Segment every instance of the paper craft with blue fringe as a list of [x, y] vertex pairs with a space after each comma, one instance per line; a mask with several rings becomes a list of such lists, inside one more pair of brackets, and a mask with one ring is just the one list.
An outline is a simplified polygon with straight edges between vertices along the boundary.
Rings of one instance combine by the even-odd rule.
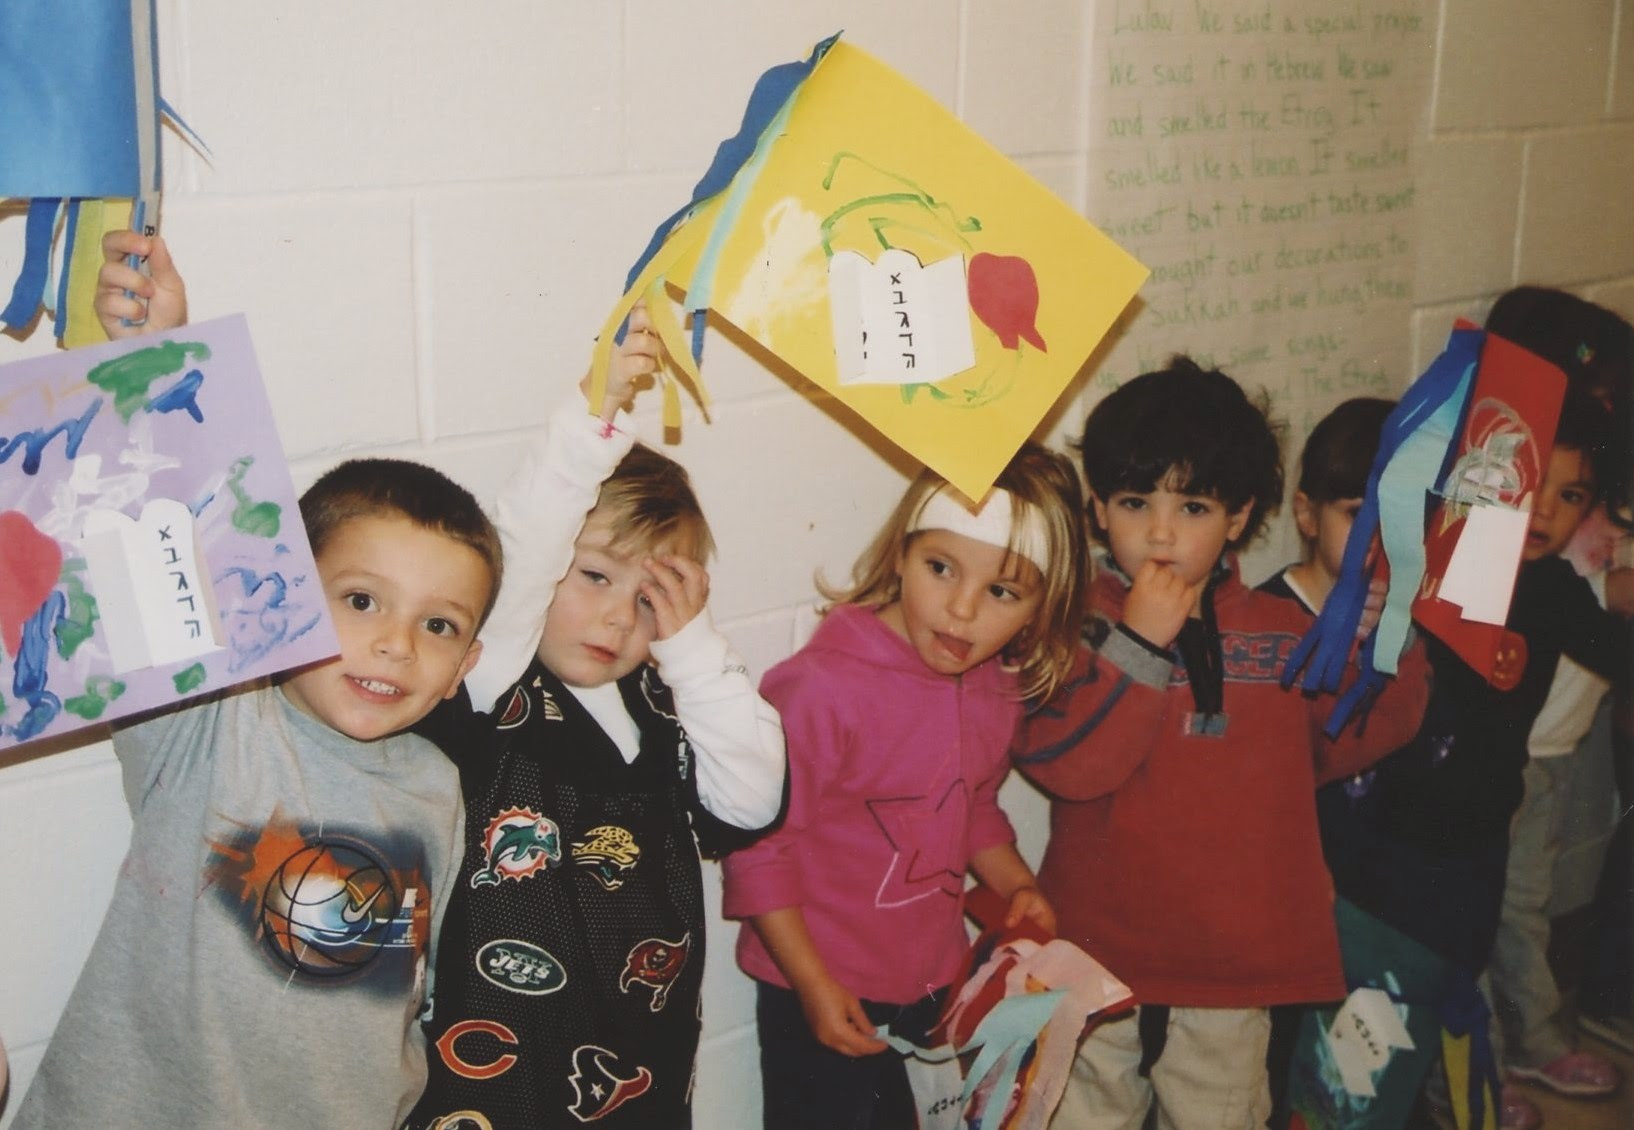
[[[1333, 737], [1376, 696], [1385, 678], [1394, 675], [1414, 619], [1495, 684], [1518, 674], [1514, 662], [1524, 663], [1524, 642], [1502, 628], [1521, 548], [1489, 545], [1489, 517], [1507, 525], [1523, 520], [1550, 449], [1565, 377], [1557, 368], [1513, 344], [1460, 320], [1436, 361], [1410, 388], [1386, 420], [1361, 507], [1347, 541], [1339, 577], [1315, 623], [1284, 666], [1283, 685], [1330, 693], [1339, 689], [1350, 661], [1369, 583], [1376, 577], [1388, 576], [1387, 598], [1378, 624], [1356, 653], [1360, 676], [1336, 703], [1324, 729]], [[1451, 558], [1465, 538], [1464, 553], [1481, 552], [1483, 589], [1500, 594], [1477, 614], [1471, 597], [1445, 588]], [[1437, 501], [1433, 523], [1429, 504]]]
[[[708, 313], [712, 311], [977, 500], [1085, 363], [1147, 275], [1147, 270], [908, 80], [834, 36], [819, 43], [806, 59], [766, 71], [754, 89], [739, 132], [722, 145], [688, 203], [661, 224], [627, 280], [627, 288], [599, 340], [592, 381], [603, 379], [613, 343], [632, 305], [643, 299], [677, 369], [665, 386], [665, 425], [680, 426], [679, 379], [708, 407], [699, 372]], [[667, 287], [682, 295], [691, 334], [671, 309]]]
[[[127, 228], [156, 232], [161, 181], [159, 134], [161, 116], [170, 118], [194, 144], [200, 144], [158, 94], [154, 0], [9, 0], [0, 6], [0, 120], [5, 121], [6, 141], [0, 148], [0, 198], [28, 199], [22, 266], [0, 314], [0, 327], [15, 330], [31, 323], [42, 305], [53, 314], [55, 335], [69, 348], [107, 340], [92, 310], [104, 233]], [[60, 266], [52, 279], [53, 251], [60, 245]]]

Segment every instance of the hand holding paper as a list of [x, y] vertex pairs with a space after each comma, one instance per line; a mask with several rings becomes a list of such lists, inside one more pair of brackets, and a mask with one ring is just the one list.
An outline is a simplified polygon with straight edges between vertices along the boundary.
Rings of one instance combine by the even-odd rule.
[[[644, 379], [655, 377], [662, 366], [664, 357], [662, 342], [653, 328], [645, 303], [637, 303], [630, 311], [624, 339], [612, 346], [601, 406], [591, 405], [592, 411], [610, 422], [618, 410], [629, 410]], [[594, 395], [593, 373], [587, 372], [580, 385], [588, 403]]]
[[[98, 273], [94, 310], [108, 338], [117, 340], [145, 333], [160, 332], [187, 324], [187, 303], [185, 285], [162, 237], [145, 235], [126, 229], [106, 233], [102, 241], [103, 263]], [[128, 264], [130, 256], [146, 261], [147, 274]]]

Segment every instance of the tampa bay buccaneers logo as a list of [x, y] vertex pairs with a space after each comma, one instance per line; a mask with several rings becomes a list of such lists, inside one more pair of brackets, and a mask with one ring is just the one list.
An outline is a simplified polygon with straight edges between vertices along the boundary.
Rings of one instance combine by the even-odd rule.
[[577, 1047], [573, 1054], [573, 1071], [569, 1078], [576, 1100], [567, 1108], [581, 1123], [599, 1120], [627, 1102], [647, 1092], [652, 1086], [652, 1072], [646, 1066], [637, 1066], [633, 1075], [621, 1074], [622, 1065], [618, 1057], [608, 1049], [588, 1044]]
[[504, 879], [520, 881], [559, 862], [562, 856], [558, 826], [548, 818], [527, 808], [508, 808], [497, 814], [486, 827], [483, 839], [486, 865], [472, 876], [470, 885], [473, 889], [497, 885]]
[[601, 825], [589, 830], [583, 840], [574, 842], [571, 847], [572, 858], [576, 865], [590, 869], [593, 875], [606, 890], [616, 890], [623, 885], [627, 873], [634, 870], [640, 855], [640, 847], [627, 829], [612, 825]]
[[[533, 708], [533, 697], [522, 686], [514, 688], [501, 714], [497, 728], [503, 730], [512, 729], [522, 725], [531, 716]], [[531, 685], [538, 694], [542, 718], [552, 721], [561, 721], [563, 717], [560, 707], [551, 694], [543, 688], [542, 681], [536, 676]]]
[[655, 1012], [660, 1011], [666, 1002], [668, 992], [678, 977], [690, 953], [690, 931], [678, 943], [658, 938], [649, 938], [639, 943], [629, 951], [619, 983], [621, 991], [628, 992], [631, 986], [638, 985], [652, 990], [653, 995], [648, 1007]]

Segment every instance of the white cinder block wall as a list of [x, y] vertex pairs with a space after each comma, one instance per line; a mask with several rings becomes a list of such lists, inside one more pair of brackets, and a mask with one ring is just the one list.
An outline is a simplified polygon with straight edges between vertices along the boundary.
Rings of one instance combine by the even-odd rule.
[[[189, 283], [194, 318], [247, 311], [284, 443], [302, 486], [345, 453], [388, 453], [431, 461], [490, 498], [526, 433], [581, 373], [593, 335], [653, 225], [680, 203], [738, 117], [754, 77], [834, 30], [903, 71], [1068, 200], [1083, 203], [1093, 0], [821, 0], [793, 5], [751, 0], [493, 0], [457, 5], [419, 0], [290, 0], [273, 6], [158, 0], [164, 92], [213, 148], [207, 165], [170, 140], [164, 227]], [[1480, 314], [1496, 293], [1523, 279], [1568, 287], [1634, 317], [1634, 0], [1555, 0], [1540, 31], [1530, 0], [1443, 0], [1430, 142], [1420, 183], [1425, 231], [1413, 333], [1421, 360], [1434, 353], [1453, 314]], [[902, 460], [853, 433], [716, 336], [708, 354], [715, 423], [689, 418], [677, 455], [692, 469], [722, 549], [713, 579], [714, 612], [758, 671], [789, 653], [791, 609], [810, 598], [813, 569], [841, 576], [902, 485]], [[58, 749], [0, 756], [0, 1035], [12, 1053], [14, 1107], [39, 1058], [102, 914], [129, 829], [109, 746], [84, 740]], [[732, 925], [712, 929], [697, 1125], [727, 1129], [759, 1125], [751, 991], [731, 963]], [[1006, 795], [1030, 854], [1044, 841], [1043, 805], [1014, 781]], [[0, 206], [0, 275], [9, 280], [21, 243], [21, 216]], [[51, 349], [47, 329], [0, 339], [0, 362]]]

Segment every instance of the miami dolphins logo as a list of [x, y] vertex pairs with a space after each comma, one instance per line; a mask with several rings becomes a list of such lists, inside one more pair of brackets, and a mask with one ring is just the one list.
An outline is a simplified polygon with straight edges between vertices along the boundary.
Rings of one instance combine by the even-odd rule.
[[489, 822], [483, 836], [486, 865], [471, 877], [471, 889], [497, 885], [504, 879], [520, 881], [559, 862], [562, 856], [558, 826], [548, 818], [526, 808], [510, 808], [502, 811]]
[[607, 1049], [589, 1044], [576, 1047], [572, 1055], [573, 1069], [569, 1081], [574, 1090], [575, 1100], [568, 1109], [581, 1123], [599, 1120], [627, 1102], [645, 1093], [652, 1087], [653, 1074], [646, 1066], [637, 1066], [633, 1075], [619, 1075], [616, 1070], [621, 1066], [619, 1057]]
[[627, 829], [611, 825], [602, 825], [588, 830], [585, 840], [575, 842], [570, 846], [574, 864], [590, 869], [592, 874], [607, 891], [616, 890], [623, 885], [627, 872], [634, 870], [640, 855], [640, 847]]
[[638, 943], [629, 952], [619, 983], [621, 991], [628, 993], [631, 986], [638, 985], [652, 990], [653, 995], [648, 1007], [655, 1012], [661, 1011], [667, 1001], [667, 994], [679, 975], [690, 953], [690, 931], [678, 943], [658, 938], [650, 938]]

